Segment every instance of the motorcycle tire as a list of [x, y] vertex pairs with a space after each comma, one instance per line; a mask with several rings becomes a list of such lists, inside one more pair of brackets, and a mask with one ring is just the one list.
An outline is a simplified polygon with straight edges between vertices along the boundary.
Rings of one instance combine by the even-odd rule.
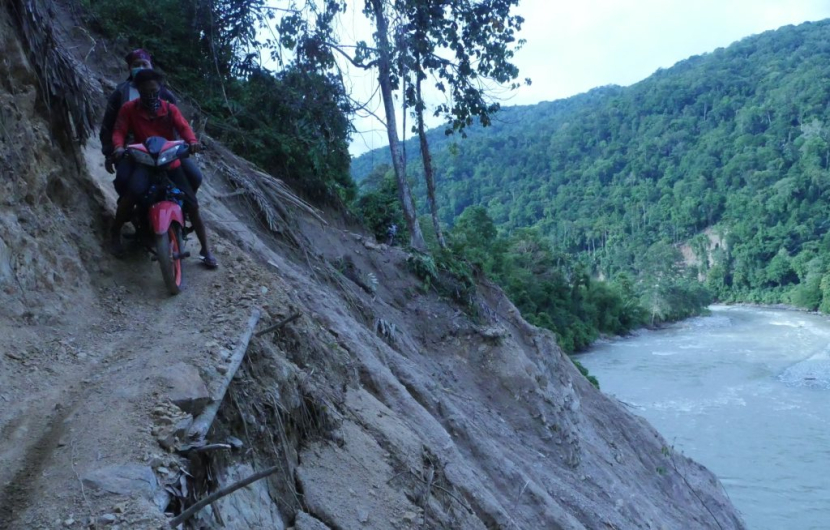
[[173, 223], [165, 234], [156, 235], [156, 256], [161, 269], [162, 276], [165, 284], [170, 294], [175, 295], [181, 293], [183, 281], [182, 266], [182, 260], [180, 256], [184, 251], [184, 243], [181, 226], [177, 223]]

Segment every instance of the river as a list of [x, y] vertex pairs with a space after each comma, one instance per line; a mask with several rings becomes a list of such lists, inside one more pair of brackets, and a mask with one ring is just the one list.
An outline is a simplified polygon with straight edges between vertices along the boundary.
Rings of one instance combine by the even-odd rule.
[[830, 530], [830, 320], [821, 316], [783, 310], [714, 306], [710, 316], [695, 318], [655, 331], [642, 331], [631, 337], [600, 342], [577, 358], [598, 378], [603, 391], [627, 403], [633, 412], [646, 418], [676, 449], [708, 467], [719, 477], [736, 507], [741, 511], [750, 530]]

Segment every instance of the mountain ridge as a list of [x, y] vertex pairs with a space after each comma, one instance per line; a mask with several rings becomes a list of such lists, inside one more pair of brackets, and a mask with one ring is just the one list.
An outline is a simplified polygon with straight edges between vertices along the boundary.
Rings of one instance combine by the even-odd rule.
[[[830, 19], [767, 31], [706, 54], [693, 56], [628, 87], [608, 87], [549, 104], [502, 109], [502, 124], [471, 130], [467, 140], [440, 140], [441, 130], [432, 130], [441, 219], [450, 225], [469, 205], [483, 205], [500, 229], [508, 231], [523, 227], [536, 227], [565, 253], [587, 256], [595, 273], [610, 277], [622, 270], [638, 273], [642, 256], [657, 242], [689, 243], [710, 226], [729, 234], [727, 247], [714, 257], [714, 265], [700, 271], [720, 299], [780, 302], [811, 274], [825, 275], [828, 264], [819, 249], [826, 227], [821, 214], [830, 204], [822, 175], [828, 168], [828, 145], [830, 58]], [[423, 197], [417, 157], [410, 154], [410, 169], [418, 197]], [[359, 158], [354, 163], [355, 178], [364, 178], [368, 165]], [[818, 257], [823, 263], [806, 266]]]

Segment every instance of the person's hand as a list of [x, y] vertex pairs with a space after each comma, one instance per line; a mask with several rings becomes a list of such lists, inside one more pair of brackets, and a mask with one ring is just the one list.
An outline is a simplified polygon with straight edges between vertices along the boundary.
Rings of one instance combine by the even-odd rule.
[[114, 174], [115, 172], [113, 156], [108, 156], [105, 160], [105, 167], [106, 171], [110, 174]]
[[119, 147], [114, 150], [113, 157], [114, 161], [120, 161], [124, 156], [126, 152], [126, 151], [123, 147]]
[[193, 143], [189, 144], [191, 154], [196, 154], [202, 151], [202, 147], [200, 143], [196, 142], [198, 143]]

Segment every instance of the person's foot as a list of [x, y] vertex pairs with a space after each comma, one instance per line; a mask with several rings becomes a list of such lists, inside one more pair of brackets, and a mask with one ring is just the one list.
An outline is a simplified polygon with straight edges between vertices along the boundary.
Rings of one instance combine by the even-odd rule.
[[203, 250], [201, 250], [200, 254], [203, 263], [206, 267], [210, 269], [214, 269], [218, 268], [218, 262], [211, 252]]
[[120, 258], [124, 256], [125, 250], [123, 245], [121, 239], [120, 233], [112, 233], [110, 239], [109, 245], [110, 247], [110, 251], [115, 257]]

